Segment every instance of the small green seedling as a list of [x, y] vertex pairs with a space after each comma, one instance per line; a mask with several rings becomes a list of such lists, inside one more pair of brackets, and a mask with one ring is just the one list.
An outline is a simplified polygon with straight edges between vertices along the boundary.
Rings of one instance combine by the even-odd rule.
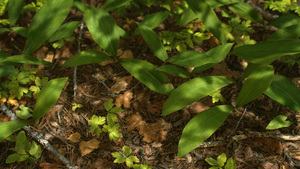
[[77, 111], [75, 110], [79, 109], [83, 107], [83, 105], [79, 103], [74, 103], [76, 102], [72, 103], [72, 111]]
[[120, 112], [123, 110], [121, 109], [122, 108], [114, 107], [112, 98], [110, 99], [104, 103], [104, 107], [107, 112], [107, 113], [106, 117], [93, 115], [89, 121], [88, 121], [90, 128], [90, 132], [94, 133], [99, 136], [102, 132], [104, 132], [108, 133], [109, 137], [109, 139], [115, 141], [119, 139], [122, 135], [120, 131], [120, 126], [118, 122], [118, 117], [116, 113]]
[[206, 158], [205, 160], [211, 167], [208, 169], [236, 169], [235, 161], [234, 161], [232, 157], [228, 159], [227, 158], [226, 154], [224, 153], [220, 154], [217, 158], [218, 159], [215, 159], [211, 157]]
[[41, 152], [41, 147], [35, 142], [34, 141], [30, 142], [27, 138], [24, 131], [20, 131], [17, 136], [16, 139], [16, 144], [14, 150], [13, 148], [14, 153], [9, 155], [6, 160], [6, 163], [10, 164], [11, 163], [27, 161], [33, 161], [39, 159], [41, 155], [42, 151]]
[[266, 129], [269, 130], [273, 130], [283, 128], [288, 127], [293, 124], [291, 121], [287, 120], [287, 116], [281, 115], [279, 115], [277, 116], [271, 120], [271, 122], [267, 125]]
[[151, 169], [151, 167], [145, 164], [140, 164], [139, 165], [140, 161], [136, 156], [132, 154], [132, 149], [128, 146], [123, 146], [121, 151], [117, 152], [115, 152], [111, 153], [114, 158], [115, 158], [114, 163], [116, 163], [120, 164], [125, 163], [127, 167], [135, 169]]

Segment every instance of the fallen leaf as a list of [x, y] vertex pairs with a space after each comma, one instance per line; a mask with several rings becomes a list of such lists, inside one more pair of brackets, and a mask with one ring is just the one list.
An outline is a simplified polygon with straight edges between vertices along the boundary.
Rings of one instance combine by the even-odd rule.
[[144, 121], [142, 117], [139, 113], [136, 113], [128, 117], [127, 122], [128, 125], [127, 126], [128, 131], [131, 131], [135, 129], [139, 129], [141, 126], [145, 125], [146, 122]]
[[189, 108], [192, 113], [197, 113], [207, 110], [209, 107], [201, 102], [194, 102]]
[[133, 58], [133, 52], [130, 50], [127, 50], [123, 51], [119, 57], [121, 59], [129, 59]]
[[7, 103], [10, 105], [18, 107], [19, 105], [18, 101], [14, 99], [8, 99]]
[[96, 149], [100, 147], [99, 146], [100, 142], [96, 139], [92, 139], [88, 141], [81, 141], [79, 146], [80, 146], [81, 157], [82, 156], [84, 156], [91, 153], [92, 152]]
[[71, 142], [74, 143], [78, 143], [79, 142], [81, 137], [80, 133], [76, 132], [74, 133], [73, 133], [70, 135], [69, 136], [67, 139]]
[[60, 168], [59, 165], [45, 162], [43, 162], [39, 164], [40, 169], [59, 169]]
[[129, 86], [133, 78], [131, 77], [133, 76], [124, 76], [126, 77], [118, 78], [115, 83], [111, 88], [112, 93], [118, 94], [119, 93], [126, 90]]
[[130, 91], [127, 91], [123, 94], [122, 94], [117, 97], [116, 96], [115, 104], [117, 107], [121, 107], [123, 106], [125, 108], [130, 108], [132, 97], [133, 99], [133, 95], [132, 91], [128, 90]]

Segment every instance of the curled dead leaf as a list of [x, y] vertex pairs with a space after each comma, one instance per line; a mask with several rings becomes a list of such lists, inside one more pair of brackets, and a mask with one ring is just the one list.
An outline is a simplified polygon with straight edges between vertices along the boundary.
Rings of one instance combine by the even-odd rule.
[[133, 52], [130, 50], [125, 50], [125, 52], [124, 50], [120, 56], [120, 59], [129, 59], [133, 58]]
[[117, 94], [121, 92], [126, 90], [129, 86], [133, 78], [131, 77], [133, 76], [124, 76], [126, 77], [118, 78], [117, 78], [115, 83], [111, 88], [112, 93], [116, 93]]
[[123, 106], [125, 108], [130, 108], [132, 97], [133, 99], [133, 95], [132, 91], [128, 90], [130, 91], [126, 91], [125, 93], [118, 96], [115, 101], [115, 105], [118, 107], [122, 107]]
[[81, 141], [79, 146], [80, 146], [81, 157], [82, 156], [84, 156], [91, 153], [92, 152], [96, 149], [100, 148], [99, 147], [100, 142], [96, 139], [92, 139], [88, 141]]
[[68, 138], [67, 138], [70, 142], [74, 143], [78, 143], [80, 141], [81, 135], [80, 133], [76, 132], [71, 134], [70, 134]]
[[127, 124], [127, 128], [130, 132], [131, 131], [135, 129], [139, 129], [141, 126], [145, 125], [146, 122], [144, 121], [142, 117], [139, 113], [136, 113], [128, 117], [127, 122], [128, 126]]

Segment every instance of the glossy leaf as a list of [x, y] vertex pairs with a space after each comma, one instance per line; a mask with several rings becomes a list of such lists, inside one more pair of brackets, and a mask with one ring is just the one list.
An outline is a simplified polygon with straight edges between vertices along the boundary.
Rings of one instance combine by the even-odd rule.
[[233, 12], [242, 17], [248, 20], [255, 21], [257, 22], [262, 21], [262, 17], [259, 13], [259, 12], [255, 10], [252, 6], [244, 2], [239, 2], [229, 6], [229, 9]]
[[166, 94], [170, 92], [173, 88], [173, 87], [169, 82], [168, 78], [163, 74], [157, 70], [156, 71], [157, 68], [152, 64], [146, 61], [142, 60], [135, 59], [132, 59], [128, 60], [123, 60], [121, 63], [124, 68], [132, 75], [142, 83], [152, 90], [159, 93]]
[[151, 14], [145, 16], [143, 21], [139, 24], [140, 27], [144, 27], [144, 26], [149, 28], [152, 29], [156, 28], [157, 27], [169, 16], [169, 12], [165, 11], [160, 11], [162, 12], [158, 12]]
[[293, 84], [289, 79], [283, 76], [277, 75], [276, 75], [270, 86], [264, 93], [273, 100], [277, 102], [294, 110], [295, 111], [300, 112], [300, 89]]
[[63, 66], [67, 67], [71, 67], [83, 65], [88, 64], [93, 64], [100, 63], [108, 60], [112, 58], [106, 55], [106, 54], [94, 51], [83, 51], [79, 53], [74, 56], [73, 56], [63, 64], [65, 65]]
[[47, 113], [52, 106], [56, 103], [68, 79], [66, 78], [58, 78], [49, 81], [44, 88], [43, 87], [37, 97], [36, 103], [33, 110], [33, 118], [36, 120], [40, 118], [46, 113]]
[[26, 124], [26, 122], [21, 120], [11, 120], [13, 121], [4, 122], [0, 122], [0, 141], [1, 141], [6, 138], [10, 136], [10, 135], [24, 127]]
[[9, 0], [7, 8], [8, 8], [8, 18], [10, 22], [11, 25], [14, 25], [16, 23], [20, 16], [22, 11], [22, 9], [25, 4], [24, 0]]
[[176, 76], [183, 78], [188, 78], [189, 76], [189, 74], [187, 70], [183, 68], [175, 66], [176, 65], [164, 65], [160, 67], [159, 66], [158, 70], [167, 74], [173, 75]]
[[60, 27], [51, 37], [49, 40], [49, 42], [52, 42], [66, 38], [71, 37], [74, 31], [78, 26], [81, 23], [78, 21], [74, 21], [66, 23], [61, 26]]
[[44, 5], [41, 8], [35, 15], [32, 22], [31, 26], [29, 27], [27, 39], [25, 47], [25, 53], [30, 54], [36, 50], [54, 34], [59, 28], [67, 16], [72, 6], [73, 2], [73, 0], [46, 0]]
[[129, 4], [132, 0], [106, 0], [102, 7], [102, 9], [106, 10], [107, 11], [112, 11], [116, 9], [120, 8]]
[[49, 64], [49, 63], [44, 61], [28, 55], [13, 55], [15, 56], [0, 57], [0, 63], [13, 63], [28, 64], [32, 64], [36, 65], [43, 64]]
[[300, 40], [296, 39], [294, 40], [285, 40], [271, 41], [267, 41], [255, 44], [256, 45], [246, 45], [238, 47], [234, 49], [234, 53], [244, 59], [252, 63], [263, 64], [268, 64], [273, 61], [285, 55], [291, 55], [300, 53]]
[[225, 77], [221, 76], [209, 76], [205, 77], [198, 77], [188, 81], [182, 84], [171, 92], [168, 99], [166, 101], [163, 106], [162, 114], [167, 115], [179, 110], [196, 101], [204, 97], [214, 93], [225, 86], [231, 83], [231, 82], [232, 81]]
[[116, 54], [118, 46], [118, 42], [120, 38], [124, 35], [125, 35], [125, 31], [118, 26], [115, 22], [114, 19], [109, 13], [102, 9], [93, 8], [89, 8], [84, 11], [84, 20], [92, 36], [92, 37], [99, 46], [111, 54], [114, 55]]
[[198, 67], [203, 66], [209, 64], [216, 64], [220, 62], [225, 59], [226, 55], [227, 56], [231, 49], [233, 45], [232, 43], [226, 43], [228, 44], [221, 45], [211, 49], [209, 51], [201, 53], [199, 52], [193, 51], [189, 51], [183, 52], [169, 59], [168, 58], [168, 62], [181, 66], [188, 67]]
[[198, 114], [191, 119], [187, 124], [183, 130], [183, 132], [179, 142], [178, 151], [178, 156], [182, 156], [188, 153], [194, 149], [196, 148], [213, 134], [223, 123], [231, 112], [233, 110], [231, 106], [227, 105], [220, 105], [211, 108]]
[[139, 27], [139, 31], [143, 37], [145, 41], [156, 57], [157, 56], [160, 60], [164, 61], [168, 59], [168, 55], [158, 35], [151, 29], [147, 27]]
[[257, 66], [254, 68], [252, 67], [250, 73], [249, 71], [249, 75], [245, 78], [244, 83], [241, 90], [238, 95], [237, 100], [237, 106], [242, 106], [250, 102], [258, 97], [264, 93], [270, 85], [273, 79], [274, 75], [274, 71], [272, 66], [268, 65], [269, 66]]
[[223, 42], [225, 41], [225, 37], [220, 30], [222, 24], [220, 20], [218, 18], [214, 11], [207, 3], [208, 2], [203, 1], [187, 0], [187, 2], [190, 8], [197, 14], [199, 19], [203, 22], [206, 28], [214, 34], [217, 38]]
[[293, 124], [292, 123], [292, 122], [288, 120], [287, 121], [287, 116], [281, 115], [279, 115], [277, 116], [271, 120], [269, 124], [267, 125], [266, 129], [269, 130], [273, 130], [283, 128], [288, 127]]

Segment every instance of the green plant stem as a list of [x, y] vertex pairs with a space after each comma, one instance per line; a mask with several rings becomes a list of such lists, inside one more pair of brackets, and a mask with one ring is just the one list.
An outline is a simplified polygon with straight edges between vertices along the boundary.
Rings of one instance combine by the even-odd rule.
[[[44, 135], [35, 131], [29, 126], [24, 126], [23, 129], [29, 136], [35, 140], [40, 144], [47, 150], [50, 152], [60, 160], [67, 168], [68, 169], [80, 169], [76, 166], [73, 166], [71, 162], [65, 157], [54, 147], [49, 143], [49, 141], [44, 138]], [[13, 120], [17, 119], [17, 116], [5, 105], [1, 105], [1, 111], [11, 118], [11, 120]]]

